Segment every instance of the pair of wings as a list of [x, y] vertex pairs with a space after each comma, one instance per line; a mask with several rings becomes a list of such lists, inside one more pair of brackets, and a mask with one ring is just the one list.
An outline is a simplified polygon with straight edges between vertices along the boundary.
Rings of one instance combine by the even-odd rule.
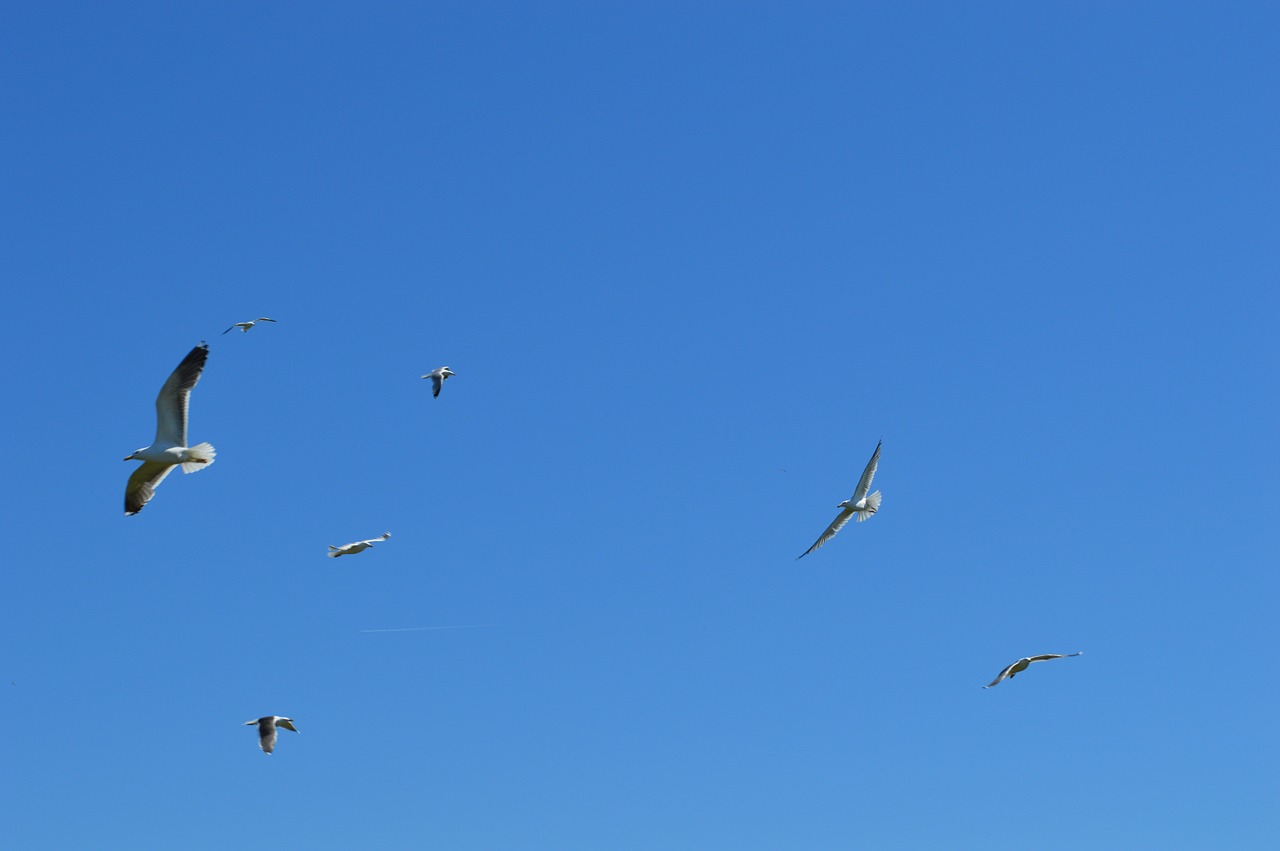
[[[209, 352], [207, 344], [203, 343], [191, 350], [164, 383], [156, 399], [157, 427], [153, 447], [186, 447], [190, 395], [202, 374]], [[175, 466], [147, 460], [130, 475], [126, 489], [125, 514], [136, 514], [153, 496], [156, 489]]]
[[[1022, 658], [1004, 668], [994, 680], [983, 688], [989, 688], [994, 686], [1015, 672], [1014, 669], [1024, 670], [1030, 663], [1081, 655], [1082, 652], [1068, 654], [1043, 654], [1035, 656]], [[1021, 664], [1022, 668], [1018, 668]]]
[[237, 328], [243, 328], [246, 330], [258, 322], [276, 322], [276, 320], [265, 317], [260, 317], [250, 322], [244, 323], [236, 323], [223, 332], [224, 335]]
[[[873, 455], [864, 470], [852, 497], [848, 502], [855, 504], [866, 496], [869, 491], [877, 469], [881, 451], [882, 441], [877, 444]], [[846, 525], [856, 512], [850, 508], [845, 508], [835, 519], [809, 549], [797, 558], [802, 558], [822, 546], [839, 532]], [[864, 519], [866, 515], [861, 513], [858, 519]]]

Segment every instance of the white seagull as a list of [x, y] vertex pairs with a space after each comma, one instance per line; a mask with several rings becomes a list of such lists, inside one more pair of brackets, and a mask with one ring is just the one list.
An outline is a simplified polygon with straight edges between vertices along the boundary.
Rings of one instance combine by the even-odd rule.
[[1017, 674], [1027, 669], [1031, 663], [1083, 655], [1083, 651], [1069, 654], [1046, 654], [1021, 658], [1002, 670], [995, 680], [983, 688], [993, 687], [1006, 678], [1012, 679]]
[[381, 536], [371, 539], [349, 543], [339, 547], [337, 546], [329, 545], [329, 551], [327, 555], [334, 558], [349, 554], [353, 554], [361, 552], [373, 546], [375, 543], [387, 540], [390, 536], [390, 532], [386, 532]]
[[447, 365], [433, 370], [427, 374], [421, 376], [422, 379], [430, 378], [433, 382], [433, 397], [439, 397], [445, 379], [456, 374]]
[[852, 497], [840, 503], [841, 512], [809, 549], [797, 558], [802, 558], [822, 546], [842, 529], [850, 519], [856, 517], [856, 522], [863, 522], [878, 511], [882, 498], [880, 490], [867, 495], [877, 469], [881, 451], [882, 440], [877, 446], [863, 473]]
[[246, 332], [260, 322], [270, 322], [274, 323], [278, 320], [264, 317], [260, 317], [255, 320], [235, 323], [224, 332], [224, 335], [237, 328], [239, 328], [242, 332]]
[[258, 729], [261, 750], [268, 755], [273, 752], [277, 739], [277, 728], [281, 727], [295, 732], [299, 732], [293, 725], [293, 720], [287, 717], [271, 715], [245, 722], [245, 725], [256, 725]]
[[208, 442], [187, 447], [187, 425], [190, 392], [199, 380], [208, 355], [208, 344], [202, 343], [190, 351], [165, 382], [156, 398], [157, 426], [155, 439], [151, 445], [135, 451], [123, 459], [144, 461], [129, 478], [125, 496], [125, 514], [130, 515], [138, 513], [154, 494], [155, 490], [176, 465], [181, 465], [184, 473], [191, 473], [214, 463], [216, 451]]

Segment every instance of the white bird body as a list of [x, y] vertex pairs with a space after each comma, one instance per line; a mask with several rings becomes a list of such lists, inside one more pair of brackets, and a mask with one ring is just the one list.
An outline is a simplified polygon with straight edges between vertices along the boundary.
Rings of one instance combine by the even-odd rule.
[[371, 539], [349, 543], [341, 546], [329, 545], [328, 556], [334, 558], [344, 555], [355, 554], [370, 548], [376, 543], [389, 539], [391, 533], [387, 532], [381, 536]]
[[1083, 651], [1069, 654], [1045, 654], [1019, 659], [1002, 670], [995, 680], [982, 688], [990, 688], [1007, 678], [1011, 679], [1029, 667], [1031, 663], [1083, 655]]
[[877, 471], [881, 450], [882, 440], [877, 445], [872, 457], [865, 468], [853, 495], [837, 505], [842, 511], [808, 550], [797, 558], [802, 558], [822, 546], [844, 527], [852, 518], [861, 523], [877, 512], [881, 504], [882, 496], [880, 491], [868, 494], [872, 482]]
[[208, 356], [208, 346], [203, 343], [192, 349], [164, 383], [156, 399], [157, 429], [153, 443], [130, 454], [124, 460], [139, 460], [144, 463], [132, 473], [126, 486], [125, 515], [137, 514], [153, 496], [155, 490], [174, 468], [180, 465], [186, 474], [205, 468], [215, 460], [216, 451], [210, 443], [201, 443], [194, 446], [187, 446], [187, 426], [190, 392], [198, 382]]
[[255, 320], [235, 323], [225, 331], [223, 333], [224, 335], [239, 327], [243, 334], [260, 322], [271, 322], [275, 324], [276, 320], [265, 317], [260, 317]]
[[265, 716], [245, 722], [245, 725], [258, 727], [260, 746], [264, 753], [271, 754], [275, 747], [277, 739], [277, 728], [281, 727], [296, 732], [300, 732], [293, 725], [293, 719], [281, 716]]
[[431, 379], [433, 383], [433, 397], [439, 397], [444, 382], [447, 378], [456, 374], [447, 365], [433, 370], [427, 374], [421, 376], [422, 379]]

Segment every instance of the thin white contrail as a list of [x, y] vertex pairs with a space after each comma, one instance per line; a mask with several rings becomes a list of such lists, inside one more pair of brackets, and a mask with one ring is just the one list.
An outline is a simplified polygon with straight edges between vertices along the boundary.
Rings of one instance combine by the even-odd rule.
[[370, 629], [359, 630], [363, 633], [404, 632], [411, 631], [447, 630], [458, 629], [483, 628], [496, 626], [492, 624], [482, 624], [478, 625], [436, 626], [412, 627], [406, 628]]

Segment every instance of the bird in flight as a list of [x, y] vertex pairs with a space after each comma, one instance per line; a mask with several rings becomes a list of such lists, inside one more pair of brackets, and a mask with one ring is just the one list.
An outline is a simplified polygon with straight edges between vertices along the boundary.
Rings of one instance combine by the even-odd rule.
[[381, 536], [370, 539], [350, 543], [340, 546], [329, 545], [329, 550], [327, 554], [329, 557], [336, 558], [345, 555], [358, 553], [372, 547], [375, 543], [387, 540], [390, 536], [390, 532], [386, 532]]
[[260, 322], [270, 322], [274, 323], [278, 320], [264, 317], [260, 317], [255, 320], [235, 323], [223, 332], [224, 335], [237, 328], [239, 328], [242, 332], [246, 332]]
[[1031, 663], [1083, 655], [1083, 651], [1070, 654], [1046, 654], [1021, 658], [1002, 670], [995, 680], [982, 688], [989, 688], [993, 687], [1006, 678], [1012, 679], [1017, 674], [1027, 669]]
[[137, 514], [153, 496], [155, 490], [175, 466], [181, 465], [184, 473], [192, 473], [214, 463], [216, 451], [208, 442], [187, 446], [187, 429], [190, 392], [198, 382], [208, 356], [208, 344], [202, 343], [190, 351], [164, 383], [156, 399], [157, 429], [153, 443], [126, 456], [124, 461], [139, 460], [143, 462], [128, 479], [125, 497], [125, 515]]
[[822, 546], [842, 529], [852, 517], [858, 522], [864, 521], [877, 512], [880, 506], [882, 497], [880, 491], [867, 495], [877, 469], [881, 451], [882, 440], [877, 446], [861, 477], [852, 497], [840, 503], [841, 512], [809, 549], [797, 558], [802, 558]]
[[293, 719], [281, 716], [264, 716], [244, 723], [246, 725], [256, 725], [258, 729], [261, 750], [267, 754], [271, 754], [275, 747], [277, 739], [277, 728], [281, 727], [296, 732], [300, 732], [293, 725]]
[[443, 366], [433, 370], [427, 374], [421, 376], [422, 379], [432, 378], [433, 386], [433, 397], [439, 397], [444, 382], [447, 378], [456, 374], [447, 366]]

